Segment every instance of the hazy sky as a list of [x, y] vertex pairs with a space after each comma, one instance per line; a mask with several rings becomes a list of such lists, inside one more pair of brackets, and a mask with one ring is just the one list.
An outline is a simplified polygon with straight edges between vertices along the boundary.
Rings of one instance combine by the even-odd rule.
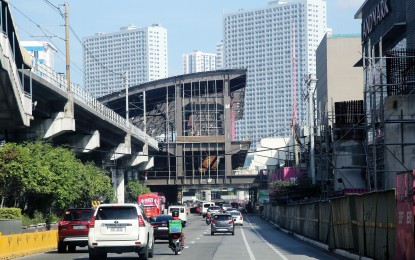
[[[169, 76], [182, 74], [182, 54], [198, 50], [215, 53], [216, 43], [222, 39], [222, 13], [236, 11], [240, 9], [252, 9], [261, 8], [267, 6], [267, 0], [154, 0], [150, 1], [140, 0], [68, 0], [69, 6], [69, 21], [72, 28], [81, 40], [85, 37], [93, 35], [97, 32], [117, 32], [121, 27], [131, 24], [142, 27], [146, 27], [154, 23], [161, 23], [168, 31], [168, 63]], [[15, 22], [18, 27], [19, 36], [21, 40], [38, 40], [51, 42], [61, 51], [57, 53], [55, 60], [55, 69], [60, 72], [65, 72], [64, 21], [55, 7], [59, 7], [63, 14], [65, 0], [9, 0]], [[327, 0], [327, 26], [333, 29], [333, 34], [355, 34], [360, 33], [360, 20], [355, 20], [354, 15], [365, 0]], [[72, 81], [83, 85], [82, 72], [83, 65], [82, 56], [82, 46], [72, 32], [70, 36], [71, 74]], [[54, 37], [48, 39], [45, 35]]]

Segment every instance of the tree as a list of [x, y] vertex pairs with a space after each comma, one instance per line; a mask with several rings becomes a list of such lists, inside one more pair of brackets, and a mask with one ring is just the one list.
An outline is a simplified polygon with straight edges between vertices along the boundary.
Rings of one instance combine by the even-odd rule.
[[114, 196], [110, 178], [106, 172], [91, 163], [84, 164], [77, 158], [73, 152], [63, 147], [53, 147], [51, 143], [46, 143], [41, 140], [31, 142], [26, 142], [21, 144], [7, 143], [0, 147], [0, 189], [1, 207], [20, 207], [22, 211], [28, 215], [32, 215], [37, 211], [45, 215], [51, 213], [60, 214], [62, 210], [68, 207], [91, 206], [91, 201], [100, 198], [104, 198], [110, 202], [113, 200]]
[[126, 189], [126, 193], [125, 195], [126, 201], [131, 202], [137, 202], [138, 197], [139, 195], [151, 192], [150, 189], [142, 184], [137, 180], [129, 180]]

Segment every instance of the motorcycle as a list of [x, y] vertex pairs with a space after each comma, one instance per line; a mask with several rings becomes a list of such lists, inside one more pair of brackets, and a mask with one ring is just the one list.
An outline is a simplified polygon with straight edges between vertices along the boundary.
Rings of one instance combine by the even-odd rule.
[[175, 254], [176, 255], [180, 254], [181, 252], [184, 248], [181, 244], [180, 240], [182, 235], [181, 233], [172, 233], [171, 235], [170, 233], [170, 238], [169, 247]]

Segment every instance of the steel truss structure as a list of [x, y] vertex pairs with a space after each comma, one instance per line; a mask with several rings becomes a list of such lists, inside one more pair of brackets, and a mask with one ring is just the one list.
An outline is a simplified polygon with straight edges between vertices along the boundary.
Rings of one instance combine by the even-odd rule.
[[144, 172], [149, 184], [157, 185], [170, 184], [182, 185], [207, 184], [222, 184], [234, 182], [238, 183], [238, 176], [233, 175], [233, 170], [243, 165], [250, 145], [249, 141], [235, 141], [235, 122], [243, 117], [244, 97], [246, 82], [246, 70], [221, 70], [214, 71], [190, 74], [163, 79], [131, 87], [126, 91], [115, 93], [103, 97], [99, 100], [122, 116], [126, 111], [126, 93], [128, 93], [128, 114], [131, 122], [150, 136], [158, 140], [160, 147], [159, 153], [151, 155], [155, 158], [155, 166], [151, 169]]

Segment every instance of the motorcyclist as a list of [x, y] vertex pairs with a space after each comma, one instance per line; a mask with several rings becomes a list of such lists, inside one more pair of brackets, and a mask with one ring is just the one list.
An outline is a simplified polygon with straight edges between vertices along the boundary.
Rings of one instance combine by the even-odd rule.
[[[179, 217], [179, 211], [175, 210], [172, 213], [172, 219], [175, 220], [182, 220]], [[184, 248], [184, 242], [185, 238], [184, 233], [182, 228], [181, 236], [179, 240], [182, 248], [183, 246]], [[169, 235], [169, 244], [172, 244], [172, 236]]]
[[206, 223], [209, 224], [210, 224], [212, 215], [212, 213], [209, 209], [207, 212], [206, 219]]

